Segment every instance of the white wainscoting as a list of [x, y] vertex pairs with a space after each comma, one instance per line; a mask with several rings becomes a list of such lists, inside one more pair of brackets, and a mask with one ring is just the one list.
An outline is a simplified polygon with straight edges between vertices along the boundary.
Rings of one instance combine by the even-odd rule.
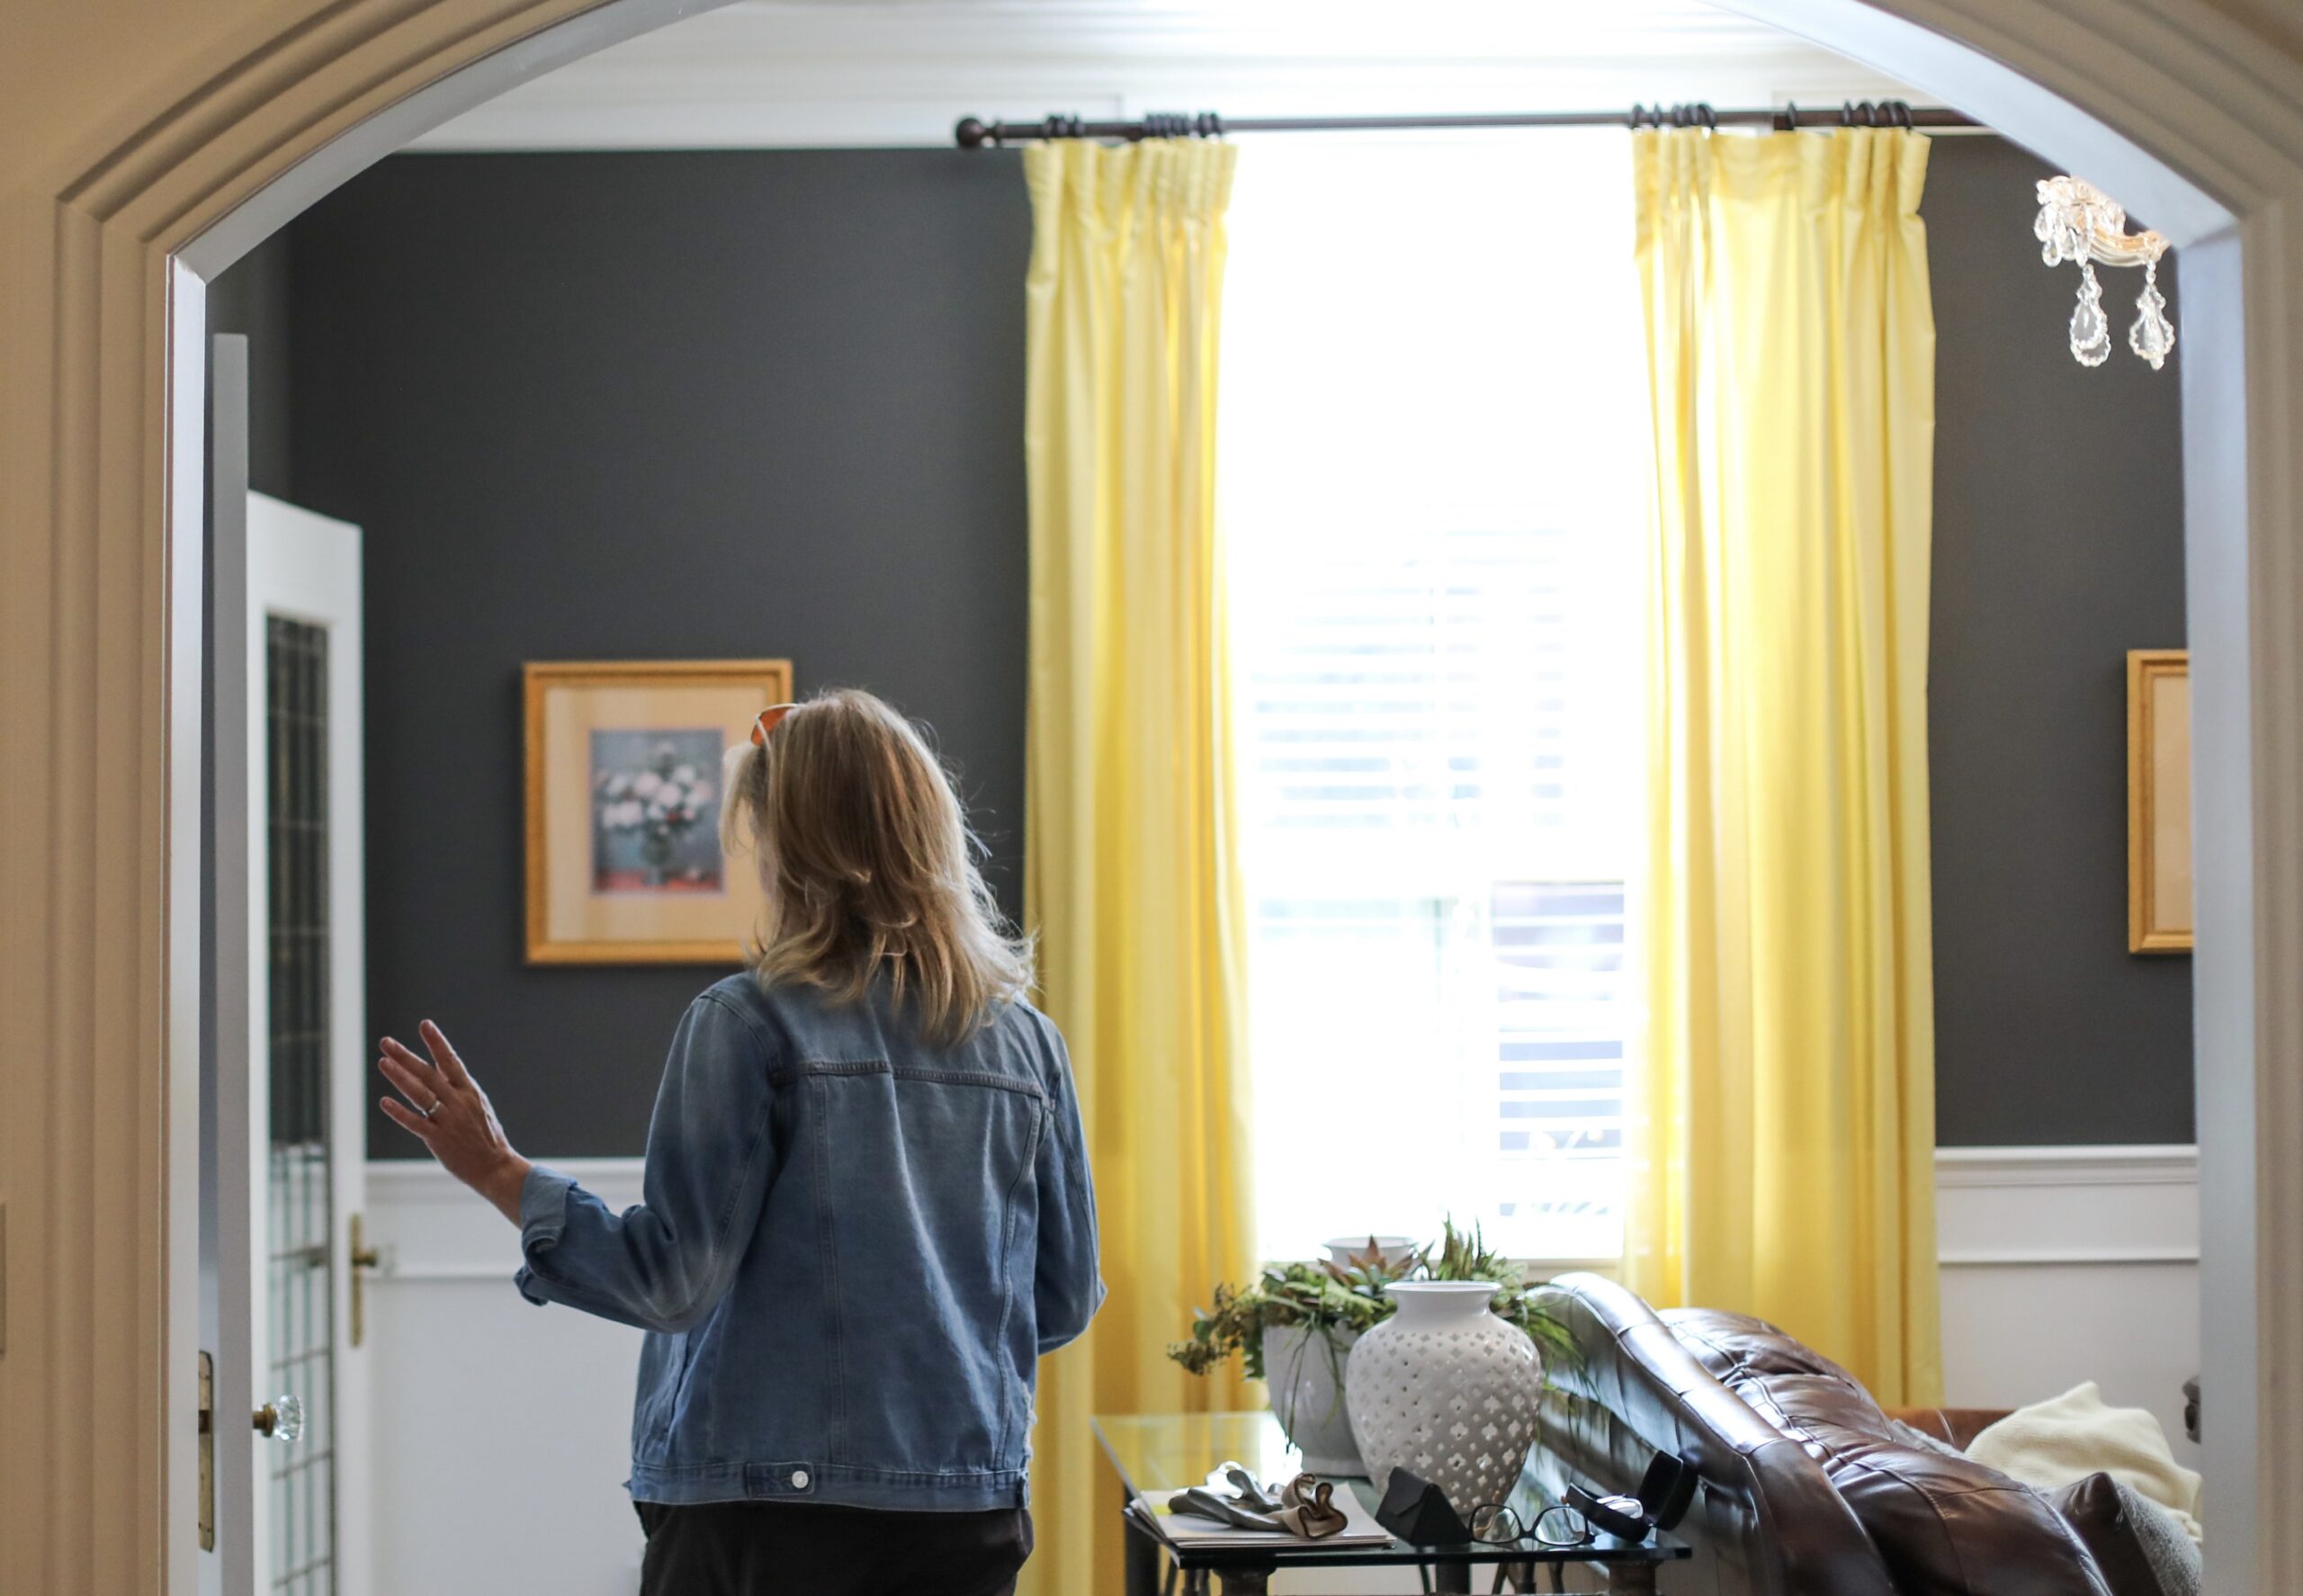
[[[427, 1161], [370, 1162], [368, 1226], [384, 1255], [368, 1310], [374, 1355], [373, 1588], [379, 1596], [634, 1596], [642, 1537], [622, 1484], [628, 1469], [628, 1429], [641, 1332], [562, 1307], [528, 1305], [510, 1282], [518, 1262], [516, 1233], [502, 1217]], [[614, 1207], [641, 1200], [638, 1159], [551, 1161]]]
[[[509, 1284], [517, 1252], [510, 1226], [428, 1162], [371, 1163], [368, 1223], [386, 1258], [370, 1300], [375, 1364], [373, 1541], [379, 1596], [485, 1596], [509, 1592], [571, 1596], [630, 1596], [636, 1588], [640, 1533], [622, 1488], [638, 1332], [560, 1307], [531, 1307]], [[2162, 1418], [2182, 1459], [2196, 1466], [2198, 1451], [2182, 1439], [2180, 1384], [2200, 1369], [2197, 1159], [2191, 1147], [1944, 1149], [1938, 1157], [1944, 1349], [1949, 1397], [1962, 1406], [2014, 1406], [2096, 1379], [2111, 1403], [2150, 1408]], [[638, 1160], [553, 1160], [614, 1207], [639, 1200]]]
[[2020, 1406], [2094, 1379], [2112, 1404], [2148, 1408], [2161, 1419], [2182, 1462], [2197, 1468], [2200, 1452], [2184, 1438], [2181, 1385], [2200, 1370], [2200, 1226], [2197, 1149], [2172, 1146], [1942, 1149], [1938, 1152], [1939, 1243], [1946, 1384], [1949, 1399], [1958, 1406]]

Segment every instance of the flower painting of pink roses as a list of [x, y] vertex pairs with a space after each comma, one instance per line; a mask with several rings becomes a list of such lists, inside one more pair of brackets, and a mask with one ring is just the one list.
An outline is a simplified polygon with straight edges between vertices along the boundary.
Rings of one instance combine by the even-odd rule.
[[593, 840], [592, 892], [598, 893], [719, 892], [724, 889], [722, 856], [718, 837], [719, 781], [723, 740], [721, 729], [650, 729], [641, 730], [593, 729], [590, 733], [591, 804]]

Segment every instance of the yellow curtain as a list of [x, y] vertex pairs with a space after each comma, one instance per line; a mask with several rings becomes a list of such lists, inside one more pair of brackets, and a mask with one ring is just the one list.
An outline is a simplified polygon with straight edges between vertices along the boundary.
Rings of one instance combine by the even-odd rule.
[[1657, 489], [1651, 538], [1649, 766], [1650, 877], [1642, 893], [1648, 1013], [1628, 1131], [1627, 1280], [1652, 1301], [1745, 1310], [1773, 1321], [1847, 1366], [1888, 1405], [1941, 1399], [1933, 1189], [1934, 1092], [1925, 684], [1931, 502], [1934, 340], [1921, 200], [1929, 142], [1905, 131], [1852, 130], [1748, 139], [1689, 130], [1636, 133], [1637, 259], [1644, 294]]
[[1163, 1356], [1218, 1279], [1241, 1280], [1252, 1269], [1242, 1014], [1242, 956], [1223, 623], [1214, 503], [1216, 373], [1225, 220], [1236, 149], [1221, 142], [1149, 141], [1117, 149], [1067, 139], [1033, 146], [1024, 157], [1035, 223], [1027, 293], [1026, 458], [1031, 559], [1026, 855], [1026, 919], [1038, 935], [1043, 1005], [1067, 1036], [1080, 1087], [1098, 1198], [1103, 1267], [1111, 1295], [1087, 1337], [1043, 1363], [1033, 1477], [1039, 1543], [1024, 1587], [1053, 1595], [1120, 1589], [1120, 1498], [1089, 1430], [1092, 1414], [1218, 1409], [1248, 1404], [1236, 1376], [1189, 1377]]

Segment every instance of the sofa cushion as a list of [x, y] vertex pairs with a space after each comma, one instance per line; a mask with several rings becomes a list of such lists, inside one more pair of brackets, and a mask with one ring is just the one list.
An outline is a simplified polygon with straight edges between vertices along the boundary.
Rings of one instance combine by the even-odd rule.
[[1909, 1445], [1863, 1387], [1842, 1370], [1779, 1331], [1741, 1315], [1689, 1313], [1672, 1315], [1671, 1329], [1699, 1361], [1777, 1430], [1798, 1441], [1818, 1463], [1870, 1537], [1904, 1596], [2111, 1596], [2089, 1551], [2048, 1502], [2027, 1487], [1960, 1455]]
[[2098, 1473], [2069, 1484], [2051, 1498], [2056, 1508], [2094, 1557], [2112, 1596], [2199, 1596], [2204, 1576], [2200, 1550], [2173, 1513], [2105, 1473]]

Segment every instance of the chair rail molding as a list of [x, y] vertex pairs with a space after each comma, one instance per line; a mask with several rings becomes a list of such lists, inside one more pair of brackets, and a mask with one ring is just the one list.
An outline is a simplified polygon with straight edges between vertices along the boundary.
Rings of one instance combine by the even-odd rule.
[[2199, 1265], [2201, 1257], [2197, 1150], [2186, 1145], [1941, 1148], [1937, 1154], [1939, 1261], [1944, 1269], [2157, 1264]]
[[[559, 63], [705, 8], [701, 0], [213, 0], [188, 9], [146, 0], [16, 0], [0, 80], [0, 801], [13, 825], [0, 865], [0, 1192], [9, 1212], [6, 1349], [1, 1364], [0, 1588], [67, 1596], [197, 1590], [194, 1523], [202, 625], [201, 431], [204, 282], [331, 188], [394, 148]], [[2197, 723], [2199, 1089], [2209, 1364], [2223, 1389], [2209, 1434], [2209, 1589], [2242, 1596], [2302, 1558], [2303, 1459], [2303, 42], [2260, 0], [1736, 0], [1731, 8], [1783, 25], [1976, 114], [2116, 194], [2183, 250], [2188, 579]]]
[[[376, 1286], [421, 1281], [481, 1280], [506, 1284], [518, 1263], [517, 1236], [504, 1218], [431, 1159], [370, 1160], [366, 1173], [371, 1233], [381, 1254]], [[578, 1182], [617, 1212], [642, 1201], [642, 1161], [639, 1158], [592, 1157], [536, 1161]]]
[[1936, 1153], [1939, 1188], [1958, 1189], [2032, 1186], [2068, 1187], [2073, 1186], [2196, 1185], [2199, 1178], [2199, 1152], [2195, 1143], [2173, 1144], [2101, 1144], [1940, 1147]]

